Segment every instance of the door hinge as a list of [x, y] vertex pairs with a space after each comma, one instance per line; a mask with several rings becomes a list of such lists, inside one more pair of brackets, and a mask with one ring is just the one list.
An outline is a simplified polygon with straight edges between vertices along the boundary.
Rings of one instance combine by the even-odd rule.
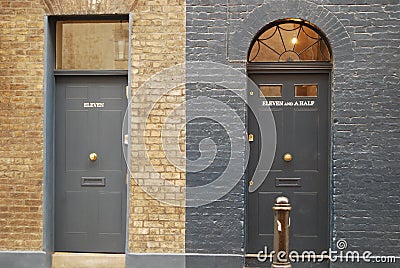
[[126, 95], [127, 100], [129, 97], [129, 87], [128, 84], [125, 88], [126, 92], [125, 91]]
[[130, 172], [126, 173], [126, 185], [128, 185], [129, 177], [129, 173]]
[[124, 144], [127, 145], [129, 144], [129, 138], [128, 134], [125, 134], [124, 137]]

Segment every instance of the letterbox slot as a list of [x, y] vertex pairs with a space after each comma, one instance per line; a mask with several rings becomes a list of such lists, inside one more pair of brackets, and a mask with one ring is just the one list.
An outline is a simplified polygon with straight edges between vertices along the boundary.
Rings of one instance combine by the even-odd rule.
[[81, 186], [105, 186], [105, 177], [82, 177], [81, 180]]
[[276, 187], [301, 187], [301, 178], [276, 178], [275, 181]]

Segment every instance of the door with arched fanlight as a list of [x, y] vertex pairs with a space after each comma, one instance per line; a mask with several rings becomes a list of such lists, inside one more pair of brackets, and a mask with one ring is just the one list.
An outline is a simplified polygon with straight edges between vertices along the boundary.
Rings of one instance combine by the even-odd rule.
[[[250, 137], [250, 154], [247, 174], [249, 189], [247, 199], [247, 254], [254, 254], [266, 248], [273, 250], [273, 213], [272, 208], [275, 198], [281, 195], [287, 196], [292, 204], [290, 250], [312, 250], [319, 253], [329, 248], [330, 226], [330, 127], [330, 97], [331, 49], [325, 36], [315, 25], [303, 20], [286, 19], [274, 22], [261, 29], [250, 45], [247, 68], [248, 75], [258, 86], [258, 90], [248, 89], [249, 110], [248, 115], [248, 132]], [[276, 129], [276, 147], [274, 159], [271, 167], [265, 166], [260, 157], [271, 146], [262, 146], [267, 137], [262, 137], [260, 133], [271, 125], [264, 122], [268, 112], [272, 112]], [[251, 187], [255, 178], [264, 182], [255, 189]], [[267, 174], [265, 178], [257, 178], [263, 174]]]

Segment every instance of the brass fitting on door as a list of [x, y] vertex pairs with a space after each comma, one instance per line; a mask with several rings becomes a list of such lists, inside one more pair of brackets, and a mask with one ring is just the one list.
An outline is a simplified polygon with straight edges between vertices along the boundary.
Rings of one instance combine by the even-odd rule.
[[92, 152], [94, 153], [90, 153], [89, 158], [91, 161], [96, 161], [98, 157], [96, 153]]
[[289, 153], [285, 153], [287, 154], [284, 154], [283, 158], [285, 162], [289, 162], [292, 161], [293, 158], [291, 154]]

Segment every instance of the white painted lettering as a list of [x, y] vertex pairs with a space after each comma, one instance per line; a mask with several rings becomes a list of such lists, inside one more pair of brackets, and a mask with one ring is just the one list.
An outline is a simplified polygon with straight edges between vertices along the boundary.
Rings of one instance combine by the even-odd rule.
[[83, 105], [84, 108], [103, 108], [105, 107], [105, 103], [103, 103], [97, 102], [99, 103], [93, 102], [84, 102]]
[[293, 102], [291, 101], [272, 101], [266, 100], [262, 102], [262, 106], [272, 106], [270, 107], [283, 106], [290, 107], [294, 106], [305, 107], [309, 107], [314, 106], [315, 102], [315, 101], [306, 100], [308, 101], [301, 101], [303, 100]]

